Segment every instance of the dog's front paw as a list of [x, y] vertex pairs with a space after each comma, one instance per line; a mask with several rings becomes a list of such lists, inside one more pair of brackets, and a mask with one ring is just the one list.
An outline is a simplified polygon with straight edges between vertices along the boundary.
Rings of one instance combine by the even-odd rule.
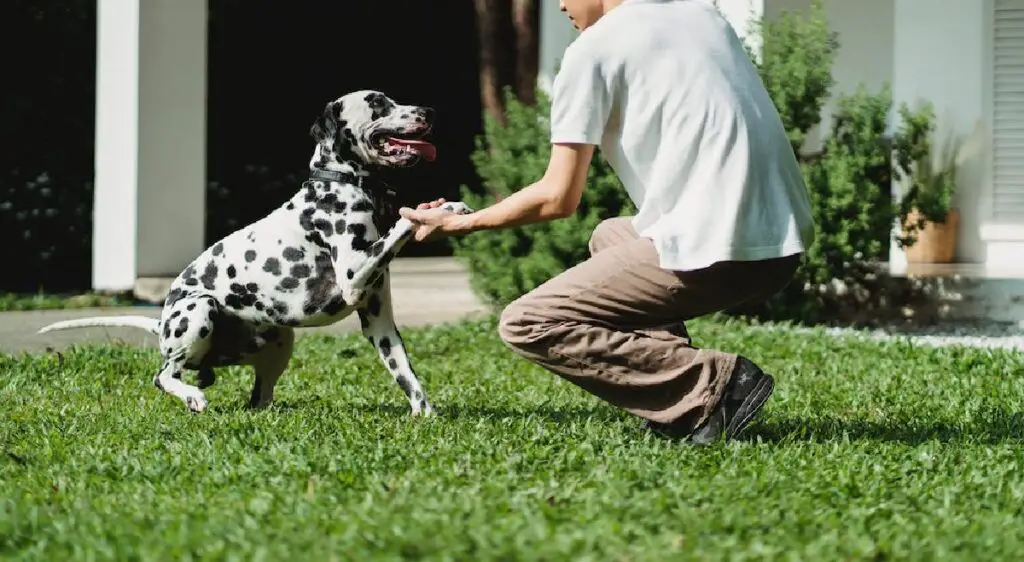
[[208, 403], [206, 397], [201, 393], [196, 393], [185, 397], [185, 402], [190, 411], [197, 413], [200, 413], [206, 410]]
[[420, 407], [413, 406], [411, 413], [412, 417], [425, 418], [429, 418], [434, 416], [434, 411], [429, 403], [425, 403]]
[[446, 202], [440, 206], [447, 211], [452, 212], [456, 214], [469, 214], [475, 211], [463, 202]]

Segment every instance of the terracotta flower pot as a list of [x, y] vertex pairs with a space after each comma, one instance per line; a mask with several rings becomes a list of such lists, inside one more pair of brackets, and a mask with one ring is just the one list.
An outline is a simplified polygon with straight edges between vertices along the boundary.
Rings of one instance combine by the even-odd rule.
[[[954, 261], [958, 235], [959, 217], [958, 209], [950, 209], [944, 223], [937, 223], [925, 221], [923, 229], [917, 232], [917, 241], [910, 247], [906, 249], [906, 256], [909, 263], [950, 263]], [[915, 222], [921, 217], [915, 208], [907, 217], [908, 222]]]

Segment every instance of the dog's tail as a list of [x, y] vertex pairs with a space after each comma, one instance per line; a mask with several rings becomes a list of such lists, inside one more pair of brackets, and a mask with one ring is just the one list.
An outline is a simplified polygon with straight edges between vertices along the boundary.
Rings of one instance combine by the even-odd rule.
[[144, 316], [111, 316], [109, 317], [95, 317], [63, 321], [54, 323], [46, 326], [37, 331], [40, 334], [55, 331], [81, 328], [88, 327], [130, 327], [143, 329], [157, 335], [159, 323], [158, 319]]

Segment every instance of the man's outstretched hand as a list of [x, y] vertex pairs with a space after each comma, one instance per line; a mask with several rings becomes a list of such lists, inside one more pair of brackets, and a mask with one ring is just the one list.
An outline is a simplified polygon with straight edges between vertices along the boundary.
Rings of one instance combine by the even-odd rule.
[[443, 197], [433, 201], [421, 203], [414, 209], [403, 207], [399, 210], [400, 216], [414, 223], [413, 237], [418, 242], [427, 242], [457, 233], [456, 223], [460, 215], [451, 212], [437, 207], [447, 202]]

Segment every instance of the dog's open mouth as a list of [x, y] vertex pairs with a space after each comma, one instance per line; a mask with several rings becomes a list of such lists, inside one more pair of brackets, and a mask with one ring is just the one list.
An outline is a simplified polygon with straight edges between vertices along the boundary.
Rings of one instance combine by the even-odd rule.
[[387, 147], [389, 153], [410, 153], [420, 156], [428, 161], [432, 161], [436, 160], [437, 150], [435, 146], [422, 138], [425, 133], [418, 134], [384, 133], [378, 136], [377, 143], [379, 147]]

